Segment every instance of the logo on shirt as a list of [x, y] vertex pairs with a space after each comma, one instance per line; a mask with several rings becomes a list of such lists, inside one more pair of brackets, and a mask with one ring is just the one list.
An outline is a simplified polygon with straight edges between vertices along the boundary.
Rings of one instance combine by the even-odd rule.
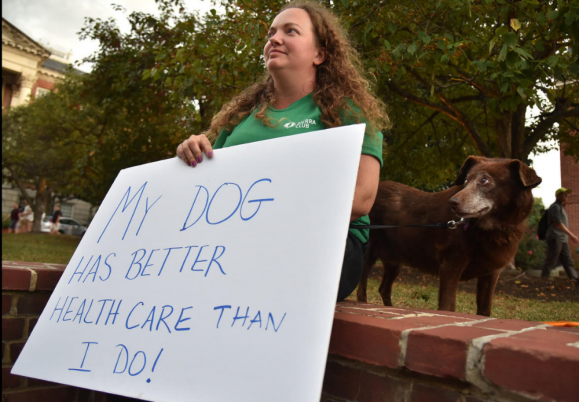
[[309, 128], [311, 124], [312, 125], [317, 125], [316, 121], [312, 119], [306, 119], [302, 121], [297, 123], [293, 122], [289, 122], [283, 125], [287, 129], [294, 128]]

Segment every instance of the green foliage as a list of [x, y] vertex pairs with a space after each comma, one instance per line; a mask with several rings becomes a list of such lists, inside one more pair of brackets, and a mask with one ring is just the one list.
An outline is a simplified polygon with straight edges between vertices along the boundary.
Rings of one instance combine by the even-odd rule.
[[381, 172], [381, 179], [395, 181], [428, 191], [439, 191], [452, 186], [458, 171], [468, 155], [476, 154], [476, 150], [462, 129], [437, 113], [433, 113], [412, 103], [404, 103], [404, 108], [400, 99], [393, 98], [389, 93], [389, 115], [394, 124], [393, 130], [385, 136], [385, 147], [384, 166]]
[[69, 114], [69, 105], [61, 94], [50, 93], [35, 102], [25, 106], [10, 109], [9, 113], [4, 115], [2, 121], [3, 140], [2, 145], [2, 165], [10, 172], [8, 178], [35, 182], [44, 179], [47, 187], [64, 189], [69, 183], [74, 166], [75, 160], [79, 155], [79, 146], [82, 141], [81, 133], [77, 130], [55, 130], [55, 127], [64, 127], [67, 122], [60, 121], [60, 116]]
[[[468, 154], [515, 158], [526, 161], [530, 152], [536, 148], [539, 141], [558, 137], [556, 123], [579, 116], [577, 97], [570, 96], [578, 87], [570, 82], [577, 77], [579, 2], [513, 2], [499, 1], [442, 0], [387, 3], [357, 2], [358, 7], [336, 7], [357, 42], [367, 70], [376, 77], [377, 89], [390, 106], [395, 126], [391, 136], [385, 176], [406, 183], [419, 182], [431, 184], [448, 180]], [[524, 120], [530, 107], [538, 107], [537, 118]], [[565, 85], [554, 86], [557, 81]]]
[[145, 83], [162, 82], [171, 100], [175, 102], [186, 102], [189, 106], [189, 118], [196, 123], [197, 133], [207, 128], [213, 116], [221, 109], [222, 105], [261, 77], [264, 71], [262, 54], [269, 26], [275, 15], [285, 2], [277, 0], [263, 2], [235, 1], [221, 3], [226, 12], [222, 15], [211, 12], [202, 17], [182, 12], [178, 15], [170, 34], [172, 43], [159, 42], [153, 50], [155, 61], [154, 65], [143, 71], [142, 78]]
[[[579, 85], [572, 84], [578, 73], [579, 1], [553, 2], [487, 0], [403, 1], [387, 3], [364, 0], [338, 2], [326, 0], [321, 1], [339, 15], [356, 46], [374, 90], [388, 104], [394, 129], [386, 135], [387, 146], [382, 177], [426, 189], [439, 189], [451, 184], [466, 156], [478, 153], [526, 160], [531, 150], [542, 151], [538, 141], [559, 138], [569, 141], [569, 153], [579, 156], [579, 149], [569, 131], [556, 130], [557, 123], [566, 128], [577, 127]], [[57, 92], [9, 115], [4, 125], [3, 167], [18, 166], [14, 173], [38, 188], [45, 186], [59, 194], [78, 196], [98, 206], [120, 169], [174, 156], [177, 143], [206, 129], [223, 104], [264, 74], [262, 54], [268, 28], [284, 1], [221, 0], [223, 15], [213, 10], [205, 15], [186, 12], [183, 0], [158, 0], [159, 17], [137, 12], [127, 15], [121, 6], [113, 6], [129, 22], [130, 30], [122, 34], [115, 20], [88, 19], [79, 36], [100, 42], [98, 51], [86, 60], [93, 63], [93, 71], [81, 77], [68, 77]], [[526, 109], [536, 105], [540, 113], [535, 119], [525, 120]], [[18, 134], [21, 125], [27, 134]]]
[[[469, 154], [478, 154], [488, 156], [514, 158], [526, 161], [531, 151], [542, 151], [536, 144], [549, 139], [564, 139], [557, 127], [557, 123], [578, 120], [579, 112], [577, 73], [579, 48], [579, 1], [553, 2], [487, 0], [483, 1], [460, 0], [434, 1], [422, 0], [390, 3], [362, 1], [346, 6], [336, 3], [335, 9], [342, 17], [358, 46], [367, 71], [374, 76], [377, 91], [390, 105], [394, 127], [389, 139], [390, 150], [386, 159], [384, 176], [409, 184], [418, 183], [430, 185], [448, 180]], [[527, 119], [526, 112], [535, 106], [538, 110], [535, 118]]]
[[537, 230], [538, 223], [545, 210], [545, 206], [540, 198], [535, 198], [534, 201], [533, 209], [528, 221], [528, 226], [519, 244], [515, 259], [515, 263], [516, 267], [525, 271], [533, 269], [534, 270], [540, 270], [545, 260], [547, 246], [545, 241], [538, 239]]
[[[454, 0], [432, 2], [427, 0], [386, 3], [366, 0], [342, 2], [323, 0], [322, 3], [339, 15], [355, 44], [376, 92], [389, 106], [394, 128], [387, 138], [388, 147], [382, 177], [417, 186], [437, 187], [452, 180], [465, 158], [472, 154], [517, 158], [525, 161], [540, 141], [559, 137], [556, 124], [579, 115], [576, 98], [568, 96], [576, 90], [571, 82], [578, 67], [579, 1], [542, 3], [531, 1], [522, 2]], [[174, 24], [171, 46], [160, 43], [155, 51], [155, 66], [142, 72], [145, 83], [162, 81], [174, 99], [190, 99], [194, 105], [194, 117], [204, 129], [221, 105], [257, 79], [263, 72], [262, 50], [268, 26], [283, 3], [278, 0], [263, 1], [229, 0], [220, 2], [225, 10], [224, 15], [209, 14], [201, 18], [181, 13]], [[540, 110], [537, 118], [525, 120], [526, 110], [535, 106]], [[564, 83], [556, 88], [556, 81]]]
[[[564, 151], [565, 155], [570, 156], [574, 159], [575, 163], [579, 163], [579, 118], [567, 118], [569, 119], [564, 119], [559, 128], [559, 137], [561, 145]], [[573, 95], [579, 103], [579, 84], [574, 87], [575, 90]]]
[[[90, 58], [94, 63], [93, 71], [84, 77], [83, 92], [79, 101], [100, 107], [100, 113], [97, 120], [100, 131], [86, 164], [100, 173], [100, 180], [96, 182], [91, 201], [98, 204], [121, 169], [174, 156], [178, 143], [192, 134], [202, 130], [194, 114], [194, 99], [177, 99], [165, 81], [159, 79], [162, 69], [153, 72], [151, 80], [142, 80], [145, 73], [155, 70], [157, 49], [162, 48], [175, 49], [188, 34], [186, 23], [178, 20], [171, 2], [158, 2], [161, 13], [159, 19], [145, 13], [133, 13], [127, 16], [131, 29], [127, 34], [121, 34], [114, 20], [87, 19], [85, 27], [81, 31], [81, 37], [100, 41], [99, 51]], [[184, 13], [182, 18], [195, 23], [195, 17]], [[182, 35], [174, 35], [177, 30]], [[117, 11], [124, 11], [120, 6]]]
[[74, 193], [80, 193], [88, 185], [80, 181], [79, 166], [83, 158], [85, 147], [90, 146], [90, 137], [85, 136], [85, 127], [90, 126], [86, 118], [91, 109], [87, 108], [81, 112], [78, 104], [70, 100], [75, 98], [74, 94], [78, 93], [80, 86], [78, 80], [71, 76], [65, 85], [60, 86], [58, 93], [50, 93], [28, 105], [10, 109], [3, 117], [2, 122], [3, 139], [2, 144], [2, 180], [11, 182], [19, 188], [22, 194], [27, 194], [27, 189], [37, 190], [34, 198], [28, 197], [28, 201], [35, 214], [34, 231], [40, 231], [40, 218], [53, 194], [58, 193], [67, 196]]

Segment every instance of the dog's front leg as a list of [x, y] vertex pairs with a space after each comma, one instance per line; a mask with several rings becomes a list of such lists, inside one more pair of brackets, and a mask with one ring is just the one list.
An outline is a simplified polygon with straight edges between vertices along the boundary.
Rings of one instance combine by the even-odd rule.
[[490, 318], [491, 312], [492, 300], [494, 293], [495, 288], [502, 269], [492, 272], [492, 274], [481, 277], [478, 278], [477, 285], [477, 295], [476, 299], [477, 303], [477, 315], [489, 316]]
[[391, 298], [392, 292], [392, 287], [394, 282], [398, 276], [400, 272], [402, 267], [399, 263], [393, 262], [387, 262], [384, 258], [383, 260], [384, 272], [383, 279], [380, 285], [379, 290], [382, 299], [385, 306], [393, 306]]
[[367, 283], [369, 274], [371, 271], [376, 260], [373, 254], [372, 250], [368, 250], [364, 256], [364, 261], [363, 270], [360, 282], [358, 286], [357, 293], [357, 300], [360, 302], [367, 302]]
[[378, 257], [376, 254], [376, 242], [371, 234], [368, 249], [364, 255], [363, 262], [363, 269], [361, 279], [357, 291], [357, 300], [360, 302], [367, 302], [367, 285], [368, 277]]
[[438, 299], [439, 303], [438, 306], [439, 310], [451, 311], [455, 311], [456, 305], [456, 295], [460, 279], [463, 272], [466, 267], [466, 262], [451, 260], [444, 260], [440, 266], [439, 270], [440, 276], [439, 295]]

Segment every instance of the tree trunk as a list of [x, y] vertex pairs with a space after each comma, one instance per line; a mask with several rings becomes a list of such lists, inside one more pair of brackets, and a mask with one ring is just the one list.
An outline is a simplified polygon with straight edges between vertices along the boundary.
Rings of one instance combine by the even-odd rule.
[[512, 114], [508, 112], [503, 112], [500, 119], [497, 119], [495, 125], [495, 131], [497, 136], [498, 154], [499, 158], [510, 158], [512, 151], [512, 139], [511, 135], [512, 119]]
[[41, 232], [42, 224], [42, 218], [45, 211], [45, 205], [52, 195], [52, 191], [48, 188], [40, 188], [36, 193], [35, 200], [33, 208], [34, 210], [34, 219], [32, 228], [32, 232], [39, 233]]
[[495, 131], [497, 136], [498, 152], [498, 157], [502, 158], [517, 159], [525, 163], [529, 155], [525, 151], [524, 140], [525, 142], [525, 125], [526, 121], [525, 116], [527, 108], [526, 104], [520, 104], [515, 111], [502, 113], [501, 118], [496, 120], [495, 127]]
[[511, 136], [511, 154], [510, 158], [519, 160], [524, 163], [527, 163], [528, 155], [525, 151], [526, 115], [527, 105], [522, 102], [517, 108], [512, 115]]

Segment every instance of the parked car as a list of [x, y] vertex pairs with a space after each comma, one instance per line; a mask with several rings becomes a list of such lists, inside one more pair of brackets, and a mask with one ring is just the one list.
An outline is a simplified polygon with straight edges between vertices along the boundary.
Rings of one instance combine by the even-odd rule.
[[[83, 236], [87, 229], [87, 227], [83, 226], [79, 222], [72, 218], [61, 217], [60, 221], [60, 225], [59, 232], [63, 234]], [[47, 216], [42, 223], [41, 232], [50, 232], [51, 226], [50, 219], [51, 221], [52, 216]]]

